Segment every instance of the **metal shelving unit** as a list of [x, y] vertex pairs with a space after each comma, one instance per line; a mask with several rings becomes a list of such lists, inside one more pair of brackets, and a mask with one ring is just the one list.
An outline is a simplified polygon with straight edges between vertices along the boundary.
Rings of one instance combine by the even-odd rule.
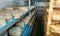
[[[30, 33], [29, 33], [31, 29], [29, 25], [33, 16], [35, 13], [34, 11], [33, 13], [30, 17], [30, 13], [34, 8], [35, 10], [35, 6], [31, 7], [31, 0], [27, 0], [29, 1], [29, 6], [26, 6], [29, 8], [23, 12], [27, 12], [25, 13], [24, 14], [19, 17], [21, 18], [14, 18], [10, 21], [6, 23], [6, 25], [0, 28], [0, 36], [2, 35], [3, 36], [2, 33], [3, 35], [5, 31], [9, 30], [9, 28], [10, 28], [16, 23], [20, 20], [24, 18], [22, 17], [25, 17], [29, 12], [30, 22], [29, 20], [27, 24], [26, 22], [26, 26], [25, 24], [23, 28], [22, 26], [22, 31], [21, 36], [30, 36]], [[15, 2], [14, 0], [13, 6], [15, 6]], [[31, 22], [31, 24], [32, 24], [32, 23]]]
[[[5, 31], [7, 30], [17, 22], [21, 19], [28, 13], [30, 12], [28, 11], [30, 11], [34, 8], [36, 7], [32, 7], [32, 8], [25, 11], [27, 13], [24, 14], [18, 19], [15, 18], [10, 21], [6, 23], [6, 25], [0, 28], [0, 34], [1, 34]], [[25, 27], [24, 28], [25, 30]]]

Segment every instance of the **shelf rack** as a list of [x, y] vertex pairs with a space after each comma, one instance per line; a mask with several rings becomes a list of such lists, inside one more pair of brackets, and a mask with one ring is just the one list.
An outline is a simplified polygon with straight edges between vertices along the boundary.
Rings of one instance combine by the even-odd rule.
[[17, 19], [17, 18], [12, 19], [12, 20], [6, 23], [6, 25], [0, 28], [0, 35], [5, 31], [7, 30], [17, 22], [21, 19], [28, 13], [30, 12], [28, 11], [30, 11], [34, 8], [36, 7], [34, 5], [32, 8], [28, 9], [24, 12], [27, 12], [21, 16], [21, 17]]
[[[46, 35], [46, 36], [50, 36], [51, 31], [52, 19], [52, 13], [54, 12], [51, 12], [55, 9], [53, 8], [60, 8], [60, 5], [55, 5], [58, 4], [54, 1], [58, 1], [56, 0], [50, 0], [50, 3], [48, 3], [49, 5], [49, 10], [46, 12], [48, 12], [47, 23]], [[56, 3], [56, 4], [55, 4], [55, 3]]]

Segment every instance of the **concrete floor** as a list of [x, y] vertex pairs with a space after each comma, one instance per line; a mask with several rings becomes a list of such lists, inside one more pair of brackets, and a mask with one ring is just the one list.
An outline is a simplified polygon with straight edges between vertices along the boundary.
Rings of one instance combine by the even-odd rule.
[[[40, 15], [38, 16], [37, 17], [34, 24], [35, 24], [32, 31], [31, 36], [44, 36], [44, 24], [43, 24], [43, 18], [42, 15], [41, 16]], [[40, 16], [40, 17], [39, 17]]]

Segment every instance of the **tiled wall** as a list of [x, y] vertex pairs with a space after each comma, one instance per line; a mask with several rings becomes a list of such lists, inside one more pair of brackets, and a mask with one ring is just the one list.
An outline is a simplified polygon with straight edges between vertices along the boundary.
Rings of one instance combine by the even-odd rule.
[[[7, 7], [7, 6], [13, 6], [13, 3], [15, 0], [0, 0], [0, 10], [3, 9], [4, 7]], [[18, 5], [18, 6], [25, 6], [28, 5], [28, 2], [22, 2], [21, 4], [20, 0], [19, 0], [20, 3], [17, 4], [16, 5]], [[39, 2], [43, 2], [44, 0], [34, 0]], [[16, 0], [17, 2], [18, 0]], [[23, 4], [24, 3], [24, 4]]]
[[[0, 10], [3, 9], [4, 7], [7, 7], [7, 6], [13, 6], [13, 3], [15, 3], [14, 6], [27, 6], [28, 5], [28, 2], [24, 2], [24, 0], [0, 0]], [[16, 2], [15, 2], [16, 1]]]
[[9, 6], [13, 6], [13, 0], [0, 0], [0, 10], [4, 8], [5, 7]]

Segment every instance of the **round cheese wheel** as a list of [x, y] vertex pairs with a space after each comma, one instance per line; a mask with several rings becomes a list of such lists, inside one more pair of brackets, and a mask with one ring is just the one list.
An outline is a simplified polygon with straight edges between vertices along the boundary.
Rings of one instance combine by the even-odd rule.
[[27, 17], [21, 21], [25, 22], [23, 23], [26, 24], [29, 22], [30, 18]]
[[27, 23], [27, 19], [25, 19], [21, 20], [24, 22], [25, 25]]
[[6, 12], [5, 15], [4, 13], [6, 20], [7, 18], [7, 22], [11, 20], [12, 20], [13, 17], [11, 13]]
[[18, 7], [18, 9], [21, 9], [19, 10], [24, 11], [28, 9], [28, 7]]
[[26, 19], [30, 20], [30, 17], [28, 16], [27, 15]]
[[60, 20], [60, 11], [58, 10], [54, 10], [52, 15], [52, 19], [55, 20]]
[[56, 5], [60, 5], [60, 0], [56, 0]]
[[4, 16], [5, 15], [0, 15], [0, 27], [2, 27], [6, 25], [6, 20]]
[[20, 27], [12, 27], [9, 31], [9, 35], [12, 36], [20, 36], [21, 35], [21, 31]]
[[20, 22], [15, 25], [21, 28], [24, 26], [24, 23], [22, 22]]
[[15, 18], [20, 18], [21, 14], [22, 15], [19, 11], [15, 11], [15, 9], [12, 13], [12, 14], [14, 17]]
[[12, 7], [7, 7], [4, 9], [9, 10], [14, 10], [14, 8]]

